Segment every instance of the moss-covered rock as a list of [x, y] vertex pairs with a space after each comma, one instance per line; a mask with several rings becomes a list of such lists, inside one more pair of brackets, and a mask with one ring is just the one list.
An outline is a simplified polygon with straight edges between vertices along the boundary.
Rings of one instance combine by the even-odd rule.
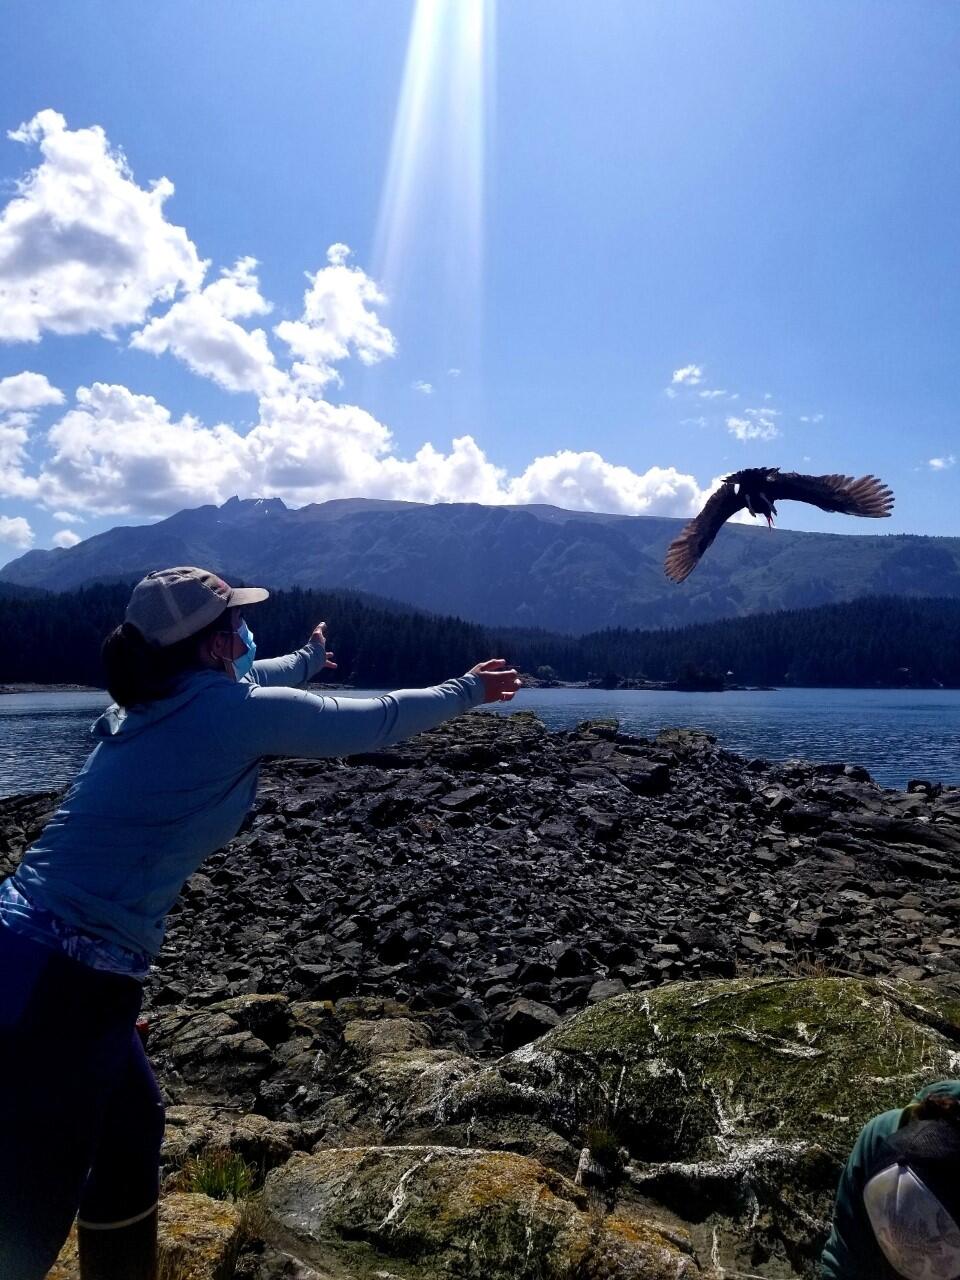
[[407, 1140], [423, 1130], [429, 1136], [439, 1101], [459, 1081], [475, 1073], [477, 1064], [452, 1050], [422, 1048], [374, 1056], [348, 1077], [340, 1077], [339, 1091], [319, 1109], [316, 1120], [323, 1133], [319, 1143], [324, 1146], [363, 1145], [396, 1140], [401, 1131]]
[[568, 1070], [581, 1077], [575, 1096], [563, 1090], [563, 1101], [612, 1120], [634, 1157], [647, 1161], [730, 1157], [742, 1146], [764, 1141], [813, 1143], [844, 1157], [866, 1117], [902, 1103], [920, 1086], [960, 1071], [960, 1024], [954, 1007], [926, 988], [889, 981], [823, 977], [806, 979], [747, 979], [670, 984], [652, 992], [619, 996], [583, 1012], [541, 1039], [524, 1060], [523, 1049], [512, 1058], [523, 1074], [556, 1097]]
[[[798, 1270], [808, 1270], [822, 1242], [837, 1177], [860, 1127], [874, 1113], [904, 1104], [924, 1084], [960, 1073], [960, 1026], [955, 1005], [928, 989], [896, 981], [826, 978], [750, 979], [671, 984], [650, 992], [623, 994], [582, 1012], [539, 1039], [458, 1083], [437, 1107], [436, 1121], [447, 1141], [481, 1130], [515, 1146], [548, 1127], [576, 1149], [590, 1128], [606, 1131], [629, 1155], [628, 1176], [635, 1189], [679, 1209], [689, 1220], [750, 1222], [754, 1246], [789, 1259]], [[731, 1249], [740, 1250], [744, 1240], [734, 1232]]]
[[167, 1273], [179, 1280], [231, 1280], [238, 1251], [242, 1242], [242, 1213], [237, 1205], [198, 1193], [175, 1193], [161, 1200], [158, 1240], [161, 1278]]
[[585, 1010], [534, 1042], [497, 1061], [456, 1086], [437, 1109], [439, 1122], [488, 1115], [538, 1116], [574, 1139], [596, 1122], [612, 1124], [634, 1158], [645, 1161], [712, 1159], [732, 1155], [740, 1145], [766, 1140], [814, 1142], [839, 1155], [847, 1150], [866, 1116], [899, 1103], [921, 1085], [960, 1070], [960, 1024], [955, 1007], [928, 989], [882, 979], [748, 979], [671, 984], [646, 993], [626, 993]]
[[429, 1280], [689, 1280], [704, 1275], [681, 1228], [653, 1215], [631, 1210], [608, 1216], [594, 1207], [588, 1195], [563, 1176], [528, 1158], [508, 1153], [459, 1148], [402, 1146], [332, 1149], [294, 1158], [268, 1176], [263, 1201], [271, 1222], [285, 1244], [307, 1263], [324, 1266], [333, 1258], [349, 1258], [358, 1271], [373, 1273], [385, 1264], [397, 1275]]
[[343, 1033], [346, 1052], [341, 1060], [336, 1092], [320, 1109], [316, 1118], [323, 1131], [322, 1146], [365, 1145], [394, 1140], [402, 1129], [409, 1136], [418, 1129], [411, 1117], [422, 1116], [425, 1129], [430, 1131], [439, 1101], [459, 1081], [475, 1073], [478, 1064], [451, 1049], [430, 1048], [430, 1032], [423, 1023], [403, 1016], [371, 1019], [353, 1019], [345, 1023]]

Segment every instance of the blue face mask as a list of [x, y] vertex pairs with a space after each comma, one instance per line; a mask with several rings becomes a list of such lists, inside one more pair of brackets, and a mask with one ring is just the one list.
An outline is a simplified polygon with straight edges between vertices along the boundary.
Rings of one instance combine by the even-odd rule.
[[232, 660], [232, 665], [235, 679], [239, 680], [249, 673], [252, 667], [256, 651], [256, 646], [253, 635], [244, 620], [236, 634], [244, 641], [246, 648], [244, 653], [239, 658]]

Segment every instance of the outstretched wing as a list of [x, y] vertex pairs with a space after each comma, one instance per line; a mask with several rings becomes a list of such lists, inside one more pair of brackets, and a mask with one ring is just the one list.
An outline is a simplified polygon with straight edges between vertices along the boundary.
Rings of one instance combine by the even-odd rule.
[[709, 499], [699, 514], [690, 521], [669, 547], [665, 559], [664, 570], [667, 576], [677, 583], [681, 582], [690, 574], [714, 539], [722, 526], [731, 516], [746, 506], [744, 498], [738, 495], [735, 484], [729, 481], [724, 483]]
[[894, 496], [889, 487], [871, 474], [856, 479], [845, 475], [810, 476], [797, 473], [778, 473], [766, 487], [766, 494], [772, 501], [797, 500], [814, 505], [823, 510], [865, 517], [879, 518], [889, 516], [893, 510]]

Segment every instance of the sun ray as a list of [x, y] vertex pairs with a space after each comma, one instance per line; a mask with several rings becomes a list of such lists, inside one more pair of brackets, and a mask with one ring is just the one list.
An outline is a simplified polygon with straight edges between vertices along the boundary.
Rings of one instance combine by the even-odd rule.
[[433, 298], [445, 330], [464, 339], [478, 328], [482, 297], [485, 156], [491, 100], [491, 73], [495, 12], [494, 0], [417, 0], [412, 20], [387, 170], [379, 209], [374, 250], [374, 273], [397, 306], [413, 292]]

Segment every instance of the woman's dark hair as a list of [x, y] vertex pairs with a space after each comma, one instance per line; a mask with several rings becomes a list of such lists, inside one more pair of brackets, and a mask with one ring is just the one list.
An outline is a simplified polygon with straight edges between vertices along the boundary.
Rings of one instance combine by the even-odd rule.
[[198, 665], [197, 648], [202, 640], [223, 628], [228, 610], [224, 610], [217, 618], [197, 632], [176, 643], [162, 647], [148, 643], [133, 624], [124, 622], [106, 637], [101, 648], [101, 658], [106, 671], [107, 688], [116, 703], [125, 708], [158, 700], [167, 695], [177, 675]]

